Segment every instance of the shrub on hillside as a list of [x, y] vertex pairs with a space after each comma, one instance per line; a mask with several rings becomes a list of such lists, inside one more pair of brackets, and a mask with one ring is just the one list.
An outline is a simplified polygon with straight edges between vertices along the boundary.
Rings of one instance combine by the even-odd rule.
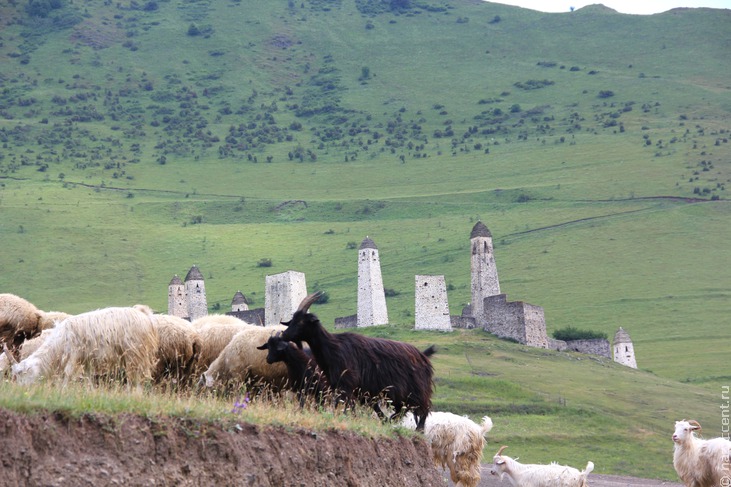
[[557, 340], [568, 341], [579, 340], [602, 339], [608, 339], [607, 334], [603, 332], [598, 332], [587, 330], [580, 330], [573, 327], [569, 326], [563, 329], [555, 330], [552, 334], [553, 338]]

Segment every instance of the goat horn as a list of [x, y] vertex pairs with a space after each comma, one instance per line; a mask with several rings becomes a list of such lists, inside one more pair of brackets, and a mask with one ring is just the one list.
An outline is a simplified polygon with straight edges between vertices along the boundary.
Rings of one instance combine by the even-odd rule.
[[508, 447], [507, 445], [503, 445], [498, 451], [495, 456], [501, 456], [502, 452]]
[[12, 367], [12, 365], [14, 365], [18, 363], [15, 357], [11, 351], [8, 348], [6, 343], [3, 343], [3, 351], [6, 355]]
[[698, 431], [699, 431], [702, 429], [700, 424], [698, 421], [694, 420], [688, 420], [688, 423], [692, 426], [696, 426]]
[[307, 312], [310, 306], [316, 302], [322, 295], [322, 291], [317, 291], [311, 294], [310, 294], [303, 299], [298, 308], [297, 311]]

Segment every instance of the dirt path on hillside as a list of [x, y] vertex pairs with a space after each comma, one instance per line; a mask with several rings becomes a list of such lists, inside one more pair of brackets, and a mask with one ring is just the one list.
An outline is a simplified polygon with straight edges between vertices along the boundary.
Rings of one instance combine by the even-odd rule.
[[[588, 478], [588, 484], [592, 487], [656, 487], [660, 486], [669, 487], [683, 487], [683, 484], [679, 483], [659, 480], [638, 478], [634, 477], [597, 474], [591, 473]], [[501, 481], [498, 476], [493, 476], [490, 472], [492, 464], [483, 464], [481, 471], [481, 480], [477, 487], [511, 487], [509, 480], [505, 479]], [[449, 479], [449, 473], [446, 471], [441, 471], [445, 478]], [[449, 480], [448, 485], [454, 487], [454, 483]]]

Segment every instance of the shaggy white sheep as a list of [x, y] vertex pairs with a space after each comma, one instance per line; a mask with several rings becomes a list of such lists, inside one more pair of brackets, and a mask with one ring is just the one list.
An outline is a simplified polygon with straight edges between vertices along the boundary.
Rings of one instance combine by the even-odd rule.
[[18, 360], [24, 360], [37, 350], [53, 331], [52, 329], [45, 329], [37, 336], [22, 343], [19, 350], [19, 359], [16, 359], [15, 354], [10, 355], [12, 352], [8, 349], [6, 344], [3, 344], [4, 349], [2, 354], [0, 354], [0, 372], [9, 370], [10, 366], [18, 362]]
[[191, 322], [193, 327], [198, 330], [211, 325], [234, 325], [247, 324], [253, 326], [255, 326], [240, 319], [232, 315], [220, 314], [210, 314], [196, 319]]
[[499, 474], [501, 479], [506, 476], [514, 487], [587, 487], [587, 475], [593, 470], [594, 465], [590, 460], [583, 471], [568, 466], [564, 466], [554, 463], [548, 465], [528, 464], [523, 464], [501, 453], [508, 446], [502, 446], [493, 458], [494, 464], [491, 472], [494, 476]]
[[286, 327], [279, 325], [264, 327], [252, 326], [237, 333], [220, 353], [203, 375], [200, 382], [211, 388], [218, 383], [226, 386], [240, 384], [249, 381], [254, 382], [259, 381], [271, 384], [276, 389], [282, 388], [286, 383], [288, 377], [286, 364], [279, 362], [267, 364], [267, 351], [256, 348], [268, 340], [274, 333], [283, 331]]
[[93, 311], [69, 317], [52, 328], [47, 338], [37, 350], [24, 360], [12, 366], [13, 377], [21, 384], [30, 384], [41, 379], [47, 379], [59, 374], [63, 375], [64, 383], [76, 378], [81, 370], [88, 379], [96, 378], [125, 379], [129, 385], [139, 385], [151, 379], [153, 367], [156, 362], [156, 354], [158, 346], [158, 336], [150, 314], [135, 308], [113, 307]]
[[673, 465], [678, 475], [685, 485], [689, 487], [714, 487], [731, 485], [731, 441], [720, 437], [708, 440], [699, 439], [694, 434], [701, 431], [701, 425], [695, 420], [675, 421], [675, 429], [672, 438], [675, 444], [674, 448]]
[[233, 318], [237, 321], [228, 323], [220, 322], [209, 322], [197, 328], [195, 321], [192, 324], [197, 331], [201, 342], [201, 350], [193, 372], [194, 376], [197, 377], [209, 367], [235, 335], [241, 331], [254, 328], [260, 328], [240, 320]]
[[[480, 466], [486, 441], [485, 436], [493, 427], [492, 419], [485, 415], [479, 425], [467, 417], [448, 412], [431, 411], [426, 418], [424, 433], [431, 446], [435, 466], [449, 469], [451, 481], [458, 485], [466, 487], [476, 487], [480, 480]], [[411, 429], [416, 429], [416, 423], [410, 411], [403, 419], [401, 424]]]
[[190, 385], [191, 374], [201, 352], [202, 346], [202, 340], [197, 330], [186, 320], [175, 316], [164, 314], [155, 314], [153, 318], [153, 323], [158, 332], [159, 340], [159, 346], [157, 356], [158, 361], [153, 374], [153, 379], [159, 383], [168, 378], [172, 383], [184, 386]]

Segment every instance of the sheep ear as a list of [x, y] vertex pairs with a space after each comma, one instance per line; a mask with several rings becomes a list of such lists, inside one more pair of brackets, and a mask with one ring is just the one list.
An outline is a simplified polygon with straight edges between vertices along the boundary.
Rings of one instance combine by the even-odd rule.
[[698, 421], [694, 420], [689, 420], [688, 423], [690, 424], [691, 428], [691, 430], [698, 430], [700, 431], [702, 429], [701, 426]]

